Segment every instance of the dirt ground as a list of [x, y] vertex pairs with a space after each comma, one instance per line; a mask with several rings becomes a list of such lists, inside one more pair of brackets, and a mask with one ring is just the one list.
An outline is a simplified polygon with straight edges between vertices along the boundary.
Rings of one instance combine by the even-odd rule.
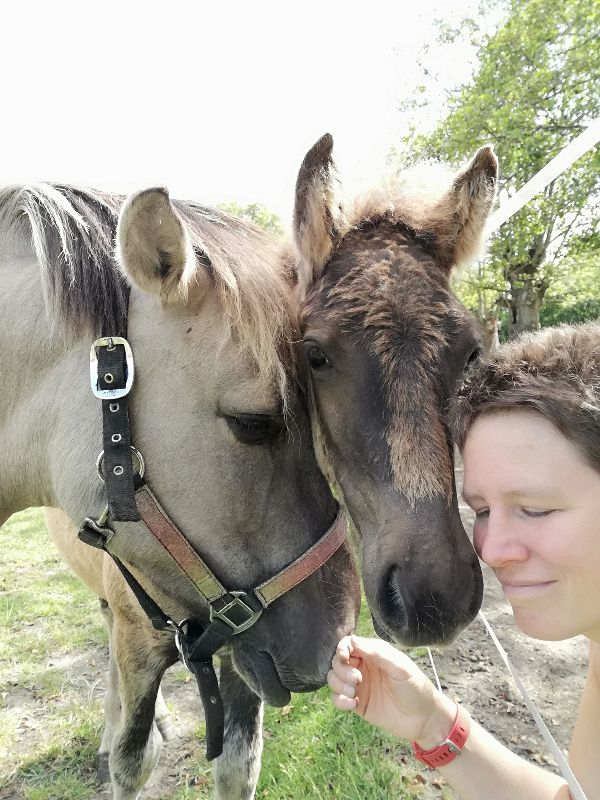
[[[443, 689], [451, 696], [463, 703], [474, 717], [514, 751], [544, 766], [552, 766], [553, 762], [518, 692], [480, 621], [476, 620], [451, 647], [433, 652]], [[584, 680], [587, 648], [583, 637], [556, 644], [529, 640], [515, 628], [510, 611], [494, 577], [489, 571], [485, 574], [486, 588], [483, 609], [559, 744], [565, 750], [568, 744]], [[145, 790], [145, 800], [155, 800], [170, 795], [186, 780], [199, 787], [210, 784], [208, 767], [198, 770], [202, 748], [198, 735], [199, 701], [195, 684], [179, 666], [168, 672], [162, 685], [165, 697], [177, 720], [175, 736], [163, 750], [159, 764]], [[102, 696], [107, 659], [104, 650], [95, 649], [78, 654], [70, 663], [61, 665], [65, 670], [65, 683], [85, 683], [90, 704]], [[19, 694], [16, 688], [10, 702], [20, 704], [21, 710], [16, 746], [27, 747], [27, 741], [38, 726], [39, 702], [27, 692]], [[423, 771], [423, 795], [427, 800], [452, 797], [438, 773]], [[472, 514], [467, 507], [461, 509], [467, 530], [472, 527]], [[93, 800], [109, 800], [110, 792], [107, 787], [94, 795]], [[15, 800], [13, 792], [8, 794], [0, 788], [0, 800]], [[428, 672], [428, 662], [425, 658], [421, 666]], [[457, 472], [457, 482], [461, 482], [461, 468]]]

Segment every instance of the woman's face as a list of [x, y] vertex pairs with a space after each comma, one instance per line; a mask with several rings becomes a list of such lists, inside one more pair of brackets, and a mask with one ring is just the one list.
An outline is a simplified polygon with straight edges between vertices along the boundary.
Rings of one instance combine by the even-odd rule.
[[471, 427], [464, 448], [464, 498], [475, 512], [474, 546], [481, 559], [493, 568], [513, 609], [516, 622], [525, 633], [538, 639], [559, 640], [582, 633], [600, 642], [600, 474], [585, 461], [580, 451], [540, 414], [526, 409], [482, 414]]

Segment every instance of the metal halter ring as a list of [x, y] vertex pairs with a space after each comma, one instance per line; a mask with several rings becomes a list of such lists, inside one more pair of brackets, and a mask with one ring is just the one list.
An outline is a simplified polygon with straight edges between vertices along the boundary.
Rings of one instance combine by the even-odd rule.
[[[138, 464], [134, 468], [134, 472], [142, 479], [145, 472], [145, 461], [140, 451], [130, 444], [130, 449]], [[102, 450], [99, 455], [96, 462], [96, 467], [98, 475], [101, 481], [104, 482], [103, 468], [104, 450]]]

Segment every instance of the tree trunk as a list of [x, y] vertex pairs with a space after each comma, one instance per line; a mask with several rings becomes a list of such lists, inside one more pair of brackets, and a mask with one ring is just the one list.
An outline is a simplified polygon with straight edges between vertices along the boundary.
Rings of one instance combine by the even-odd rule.
[[484, 353], [488, 355], [494, 352], [499, 346], [499, 321], [497, 315], [494, 313], [489, 313], [482, 318], [482, 342]]
[[525, 331], [532, 331], [540, 329], [540, 311], [546, 287], [530, 279], [523, 280], [521, 275], [520, 286], [516, 286], [511, 282], [511, 294], [510, 305], [512, 318], [509, 331], [510, 339]]

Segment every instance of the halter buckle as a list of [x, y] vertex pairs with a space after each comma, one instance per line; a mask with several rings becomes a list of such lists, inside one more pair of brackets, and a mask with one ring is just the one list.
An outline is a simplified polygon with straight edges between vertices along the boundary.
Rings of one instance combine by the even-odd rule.
[[[90, 355], [90, 374], [91, 388], [94, 395], [101, 400], [111, 400], [120, 398], [125, 396], [129, 393], [133, 383], [134, 377], [134, 361], [132, 349], [128, 342], [125, 338], [116, 336], [98, 338], [91, 346]], [[127, 370], [127, 377], [125, 386], [113, 389], [102, 389], [98, 387], [98, 362], [97, 349], [104, 347], [112, 350], [117, 345], [121, 345], [124, 347]]]
[[262, 607], [257, 610], [252, 607], [250, 597], [246, 592], [240, 591], [230, 591], [210, 603], [210, 622], [218, 619], [224, 622], [232, 628], [235, 636], [249, 628], [260, 618], [264, 609]]

